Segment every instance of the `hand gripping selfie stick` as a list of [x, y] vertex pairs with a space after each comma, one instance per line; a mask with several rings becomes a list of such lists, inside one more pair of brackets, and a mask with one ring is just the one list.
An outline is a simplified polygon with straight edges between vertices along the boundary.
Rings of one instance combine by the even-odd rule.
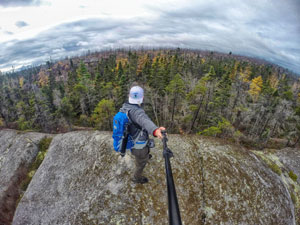
[[168, 204], [169, 220], [169, 224], [172, 225], [182, 225], [179, 208], [176, 192], [174, 183], [173, 178], [171, 166], [170, 162], [170, 158], [174, 156], [173, 155], [172, 151], [167, 147], [167, 142], [168, 140], [166, 136], [166, 131], [162, 131], [163, 139], [162, 138], [163, 144], [163, 156], [165, 159], [166, 178], [167, 182], [168, 198]]

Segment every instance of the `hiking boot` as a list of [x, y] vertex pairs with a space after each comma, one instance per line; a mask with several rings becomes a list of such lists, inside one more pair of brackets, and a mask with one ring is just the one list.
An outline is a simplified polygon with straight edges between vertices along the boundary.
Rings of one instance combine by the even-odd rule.
[[144, 183], [148, 183], [148, 178], [147, 178], [143, 176], [138, 178], [134, 178], [131, 180], [135, 183], [144, 184]]
[[151, 153], [150, 155], [149, 153], [149, 159], [153, 158], [152, 157]]

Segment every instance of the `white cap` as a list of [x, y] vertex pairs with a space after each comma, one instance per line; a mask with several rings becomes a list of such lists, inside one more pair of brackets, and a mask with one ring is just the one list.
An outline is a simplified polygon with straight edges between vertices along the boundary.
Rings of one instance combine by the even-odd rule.
[[144, 95], [144, 91], [141, 87], [137, 86], [135, 86], [130, 89], [129, 98], [129, 103], [132, 104], [142, 104], [143, 102]]

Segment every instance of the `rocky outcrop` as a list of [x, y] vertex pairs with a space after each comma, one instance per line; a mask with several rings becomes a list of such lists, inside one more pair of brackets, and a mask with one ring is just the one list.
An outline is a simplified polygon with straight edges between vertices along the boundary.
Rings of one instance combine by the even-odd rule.
[[297, 175], [297, 182], [300, 182], [300, 149], [294, 148], [285, 148], [280, 150], [274, 151], [274, 153], [273, 154], [277, 156], [284, 166], [289, 172], [292, 172]]
[[[133, 184], [130, 179], [135, 165], [130, 152], [122, 159], [112, 148], [111, 132], [81, 131], [56, 135], [52, 141], [46, 157], [34, 176], [18, 206], [14, 217], [13, 224], [159, 224], [168, 224], [167, 193], [162, 145], [160, 141], [156, 139], [156, 148], [151, 150], [153, 157], [145, 169], [145, 174], [149, 179], [149, 184]], [[217, 140], [196, 136], [190, 136], [170, 135], [168, 144], [174, 155], [171, 161], [182, 220], [184, 224], [287, 224], [291, 225], [296, 224], [297, 216], [298, 193], [290, 191], [292, 186], [299, 187], [298, 183], [288, 176], [288, 170], [284, 171], [285, 165], [280, 163], [281, 173], [274, 169], [268, 159], [274, 159], [263, 152], [251, 151], [221, 143]], [[297, 198], [293, 200], [293, 192]], [[299, 156], [299, 151], [293, 153]]]
[[300, 192], [299, 180], [300, 174], [300, 149], [294, 148], [284, 148], [282, 149], [265, 149], [259, 152], [255, 151], [255, 152], [268, 166], [274, 172], [277, 174], [285, 185], [289, 192], [293, 203], [295, 207], [296, 224], [300, 224], [300, 200], [299, 202]]
[[21, 193], [21, 189], [22, 183], [26, 178], [28, 171], [30, 167], [34, 161], [39, 151], [38, 144], [47, 134], [38, 133], [32, 132], [26, 133], [22, 133], [12, 130], [1, 130], [0, 133], [0, 224], [9, 224], [12, 220], [16, 205]]

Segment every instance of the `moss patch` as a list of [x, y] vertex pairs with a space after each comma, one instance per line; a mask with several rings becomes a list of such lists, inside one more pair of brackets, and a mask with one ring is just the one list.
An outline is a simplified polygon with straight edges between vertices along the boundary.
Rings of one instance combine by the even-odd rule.
[[21, 194], [20, 199], [22, 198], [23, 194], [26, 190], [32, 178], [37, 170], [41, 164], [45, 157], [50, 144], [52, 140], [52, 138], [50, 137], [44, 137], [39, 143], [38, 145], [39, 151], [35, 160], [31, 165], [29, 169], [26, 177], [24, 180], [21, 185]]
[[279, 175], [283, 174], [282, 173], [282, 172], [280, 168], [276, 163], [270, 161], [268, 162], [267, 163], [270, 168], [271, 168], [273, 172], [277, 173]]
[[297, 197], [295, 193], [294, 192], [290, 192], [290, 194], [293, 204], [297, 207], [298, 198]]
[[288, 174], [291, 179], [295, 182], [297, 182], [297, 178], [298, 178], [296, 174], [293, 173], [293, 171], [289, 171], [289, 173]]
[[281, 164], [278, 158], [273, 155], [269, 153], [266, 154], [260, 151], [252, 151], [256, 154], [259, 155], [261, 159], [265, 162], [272, 171], [279, 175], [283, 174], [282, 173], [282, 171], [279, 165], [281, 165]]

